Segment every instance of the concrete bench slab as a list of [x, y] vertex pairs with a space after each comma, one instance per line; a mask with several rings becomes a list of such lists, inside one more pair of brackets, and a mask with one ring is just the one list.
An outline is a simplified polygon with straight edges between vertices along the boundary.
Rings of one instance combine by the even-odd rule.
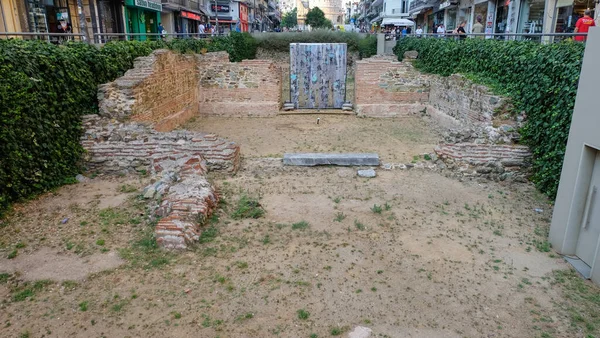
[[285, 153], [283, 159], [283, 165], [306, 166], [328, 165], [351, 166], [379, 166], [379, 156], [375, 153], [344, 153], [340, 154], [330, 153]]

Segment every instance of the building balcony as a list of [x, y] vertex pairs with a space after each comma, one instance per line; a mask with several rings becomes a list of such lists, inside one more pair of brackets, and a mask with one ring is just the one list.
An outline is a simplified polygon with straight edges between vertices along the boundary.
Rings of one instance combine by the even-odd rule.
[[413, 0], [410, 5], [409, 7], [408, 14], [411, 15], [415, 14], [422, 11], [423, 10], [432, 7], [441, 2], [440, 0]]
[[206, 11], [206, 4], [205, 6], [207, 0], [162, 0], [161, 2], [164, 8], [178, 11], [183, 9], [184, 10], [188, 10], [205, 13]]
[[367, 11], [367, 15], [370, 15], [374, 14], [376, 15], [384, 11], [382, 6], [377, 6], [379, 7], [372, 7]]
[[187, 7], [188, 3], [188, 0], [162, 0], [161, 2], [164, 7], [170, 8], [174, 8]]

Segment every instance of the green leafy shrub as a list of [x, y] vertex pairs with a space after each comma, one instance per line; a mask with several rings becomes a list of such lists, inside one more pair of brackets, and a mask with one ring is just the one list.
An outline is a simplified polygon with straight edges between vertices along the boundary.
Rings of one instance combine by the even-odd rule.
[[0, 217], [12, 202], [24, 199], [64, 184], [74, 182], [73, 177], [80, 171], [78, 166], [83, 150], [80, 144], [80, 137], [82, 133], [81, 115], [97, 113], [97, 88], [99, 84], [110, 82], [131, 69], [136, 58], [149, 55], [154, 49], [169, 48], [182, 53], [198, 53], [206, 51], [229, 51], [231, 61], [254, 58], [256, 53], [256, 42], [248, 33], [232, 33], [231, 35], [210, 40], [178, 39], [167, 42], [161, 41], [116, 41], [105, 44], [102, 48], [78, 42], [74, 42], [59, 46], [36, 40], [0, 40], [0, 151]]
[[229, 52], [230, 57], [230, 61], [234, 62], [238, 62], [247, 59], [254, 59], [256, 56], [257, 47], [257, 43], [255, 39], [248, 33], [231, 32], [229, 36], [227, 36], [228, 42], [228, 48], [224, 49]]
[[461, 40], [405, 38], [400, 40], [394, 50], [400, 59], [406, 51], [415, 50], [420, 53], [414, 65], [420, 70], [445, 76], [455, 73], [463, 73], [476, 81], [489, 86], [497, 92], [511, 97], [517, 111], [525, 111], [527, 118], [526, 123], [520, 131], [525, 141], [532, 151], [534, 156], [532, 179], [540, 190], [552, 198], [556, 196], [573, 111], [585, 45], [580, 43], [566, 42], [551, 44], [543, 44], [527, 41], [505, 41], [474, 39]]
[[370, 35], [358, 41], [358, 49], [360, 58], [367, 58], [377, 54], [377, 39], [375, 35]]
[[62, 184], [77, 173], [77, 165], [83, 150], [80, 144], [81, 126], [81, 115], [93, 113], [97, 87], [94, 74], [84, 60], [90, 49], [72, 49], [37, 41], [1, 40], [0, 45], [0, 137], [0, 212], [7, 208], [10, 202], [21, 199]]
[[[253, 35], [259, 47], [268, 51], [289, 52], [289, 43], [346, 43], [349, 51], [361, 51], [359, 45], [363, 40], [367, 40], [363, 46], [365, 53], [373, 50], [373, 54], [364, 54], [369, 56], [376, 54], [376, 37], [372, 36], [365, 38], [360, 34], [355, 32], [346, 32], [326, 30], [317, 29], [309, 32], [269, 33], [262, 33]], [[372, 50], [373, 42], [375, 47]]]

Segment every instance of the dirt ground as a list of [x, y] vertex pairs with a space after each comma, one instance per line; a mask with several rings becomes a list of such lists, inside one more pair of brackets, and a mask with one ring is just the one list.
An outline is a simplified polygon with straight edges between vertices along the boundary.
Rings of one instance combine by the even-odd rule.
[[[0, 298], [0, 332], [3, 337], [311, 337], [345, 336], [358, 324], [373, 329], [373, 337], [592, 337], [598, 334], [600, 293], [596, 287], [580, 279], [545, 242], [552, 210], [548, 202], [529, 185], [455, 180], [428, 170], [378, 170], [376, 179], [357, 178], [355, 168], [323, 167], [283, 167], [279, 158], [285, 152], [309, 151], [328, 152], [378, 152], [385, 163], [411, 160], [413, 155], [431, 151], [438, 137], [421, 118], [375, 120], [344, 116], [321, 116], [321, 124], [315, 125], [316, 115], [304, 116], [282, 116], [271, 119], [198, 119], [187, 128], [216, 133], [242, 145], [243, 163], [237, 175], [209, 174], [224, 200], [195, 248], [181, 253], [164, 252], [154, 246], [143, 200], [138, 197], [148, 177], [97, 177], [86, 183], [67, 186], [20, 206], [0, 226]], [[101, 272], [94, 270], [84, 278], [47, 262], [71, 260], [73, 266], [103, 257], [112, 263], [117, 252], [120, 265]], [[265, 215], [256, 219], [234, 219], [241, 196], [258, 199]], [[47, 258], [35, 267], [18, 263], [42, 251]], [[45, 271], [33, 279], [30, 270]]]
[[[242, 156], [246, 158], [267, 157], [282, 157], [285, 152], [376, 152], [384, 162], [399, 162], [412, 160], [414, 155], [432, 152], [434, 146], [438, 141], [434, 126], [419, 118], [411, 118], [391, 120], [385, 119], [356, 118], [356, 116], [327, 114], [328, 110], [322, 110], [323, 114], [289, 115], [278, 116], [274, 118], [199, 118], [183, 127], [191, 130], [210, 131], [237, 143], [241, 146]], [[317, 125], [317, 118], [321, 119]]]

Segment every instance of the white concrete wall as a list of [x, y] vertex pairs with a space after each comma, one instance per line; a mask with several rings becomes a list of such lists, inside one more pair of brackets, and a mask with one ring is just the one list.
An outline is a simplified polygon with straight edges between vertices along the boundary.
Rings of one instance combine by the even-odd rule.
[[[589, 32], [583, 63], [567, 146], [550, 231], [550, 241], [555, 249], [562, 254], [572, 255], [576, 251], [586, 198], [593, 166], [593, 148], [600, 149], [600, 115], [598, 111], [598, 99], [597, 80], [600, 76], [600, 67], [597, 66], [597, 62], [600, 58], [600, 28], [592, 27]], [[596, 250], [595, 262], [592, 266], [592, 280], [600, 284], [600, 250]]]
[[162, 12], [160, 16], [161, 16], [161, 22], [166, 31], [170, 34], [175, 33], [174, 16], [173, 12]]

